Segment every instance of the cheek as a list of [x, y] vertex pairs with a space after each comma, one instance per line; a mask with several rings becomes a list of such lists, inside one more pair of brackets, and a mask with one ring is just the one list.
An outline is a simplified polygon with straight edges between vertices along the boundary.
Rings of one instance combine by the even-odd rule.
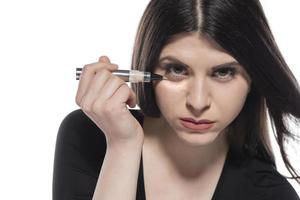
[[246, 100], [248, 93], [248, 85], [246, 82], [242, 81], [237, 84], [230, 86], [232, 87], [227, 87], [222, 89], [220, 88], [217, 93], [214, 93], [214, 98], [213, 98], [215, 102], [218, 107], [219, 113], [223, 113], [225, 118], [229, 120], [229, 123], [235, 119], [238, 115], [242, 109]]
[[167, 81], [163, 82], [163, 81], [154, 85], [154, 89], [156, 98], [156, 102], [161, 111], [166, 111], [173, 110], [174, 112], [174, 107], [178, 106], [182, 100], [183, 94], [183, 87], [178, 84], [179, 83], [174, 83]]

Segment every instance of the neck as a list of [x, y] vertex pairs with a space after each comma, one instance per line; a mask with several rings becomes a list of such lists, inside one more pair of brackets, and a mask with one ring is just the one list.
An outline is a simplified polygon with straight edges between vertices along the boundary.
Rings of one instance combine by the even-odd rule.
[[208, 144], [200, 145], [193, 145], [189, 144], [178, 137], [174, 131], [169, 127], [167, 122], [165, 121], [163, 117], [159, 118], [155, 118], [145, 117], [143, 126], [145, 133], [145, 139], [144, 141], [151, 145], [153, 151], [156, 151], [156, 155], [158, 155], [166, 161], [166, 165], [171, 169], [177, 172], [180, 176], [187, 177], [198, 177], [210, 170], [218, 168], [223, 165], [227, 154], [228, 148], [228, 143], [227, 145], [225, 134], [221, 133], [214, 141]]

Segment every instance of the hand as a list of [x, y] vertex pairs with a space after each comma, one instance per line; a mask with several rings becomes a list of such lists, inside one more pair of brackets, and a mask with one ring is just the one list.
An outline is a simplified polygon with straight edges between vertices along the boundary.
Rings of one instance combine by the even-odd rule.
[[84, 66], [80, 77], [79, 84], [76, 96], [76, 103], [91, 120], [102, 130], [106, 137], [107, 145], [119, 144], [132, 144], [132, 142], [143, 142], [144, 136], [143, 130], [140, 124], [127, 108], [127, 104], [133, 108], [136, 104], [136, 95], [124, 80], [111, 73], [119, 68], [117, 65], [111, 63], [107, 56], [100, 57], [98, 62], [90, 64]]

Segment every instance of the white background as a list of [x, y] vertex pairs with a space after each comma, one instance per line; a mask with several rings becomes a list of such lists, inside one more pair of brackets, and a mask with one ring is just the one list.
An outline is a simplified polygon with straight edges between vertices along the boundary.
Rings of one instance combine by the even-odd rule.
[[[0, 132], [1, 136], [0, 145], [1, 168], [0, 173], [1, 199], [51, 199], [54, 151], [56, 136], [60, 123], [67, 114], [78, 108], [75, 102], [75, 97], [78, 81], [75, 80], [75, 68], [97, 61], [98, 57], [102, 55], [108, 55], [114, 63], [125, 69], [129, 68], [134, 38], [139, 20], [149, 0], [126, 1], [120, 0], [81, 0], [30, 0], [26, 1], [16, 0], [0, 1], [0, 62], [1, 72], [0, 85], [1, 121]], [[299, 47], [300, 41], [299, 37], [300, 33], [298, 19], [300, 19], [300, 2], [293, 0], [278, 1], [270, 0], [262, 0], [263, 5], [276, 39], [287, 62], [299, 81], [300, 75]], [[291, 181], [300, 196], [300, 186]], [[285, 172], [283, 166], [279, 163], [279, 171]], [[300, 172], [300, 165], [299, 160], [295, 164]]]

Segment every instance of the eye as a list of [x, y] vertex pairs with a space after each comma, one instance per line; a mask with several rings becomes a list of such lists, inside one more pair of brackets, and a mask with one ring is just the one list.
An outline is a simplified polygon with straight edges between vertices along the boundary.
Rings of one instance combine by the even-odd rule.
[[236, 72], [236, 68], [231, 66], [225, 66], [227, 67], [222, 67], [214, 71], [213, 76], [218, 78], [222, 80], [227, 80], [229, 78], [233, 78], [235, 76]]
[[185, 67], [178, 64], [167, 64], [163, 66], [165, 68], [167, 76], [168, 75], [170, 75], [176, 77], [184, 75], [184, 71], [185, 72], [188, 70]]
[[[165, 72], [167, 76], [169, 76], [174, 79], [180, 79], [185, 78], [183, 77], [187, 75], [188, 70], [186, 67], [179, 64], [169, 63], [170, 64], [166, 64], [162, 65], [166, 72]], [[237, 73], [237, 69], [233, 66], [229, 65], [227, 66], [223, 66], [214, 70], [212, 74], [212, 77], [216, 78], [219, 80], [224, 81], [232, 79], [236, 74]]]

